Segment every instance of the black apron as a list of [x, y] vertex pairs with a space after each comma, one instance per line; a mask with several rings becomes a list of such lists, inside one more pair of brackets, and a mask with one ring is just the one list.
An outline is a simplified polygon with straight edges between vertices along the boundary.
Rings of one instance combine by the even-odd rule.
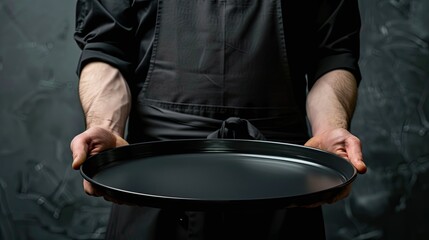
[[[227, 137], [264, 139], [303, 144], [308, 138], [308, 133], [303, 112], [298, 108], [293, 93], [286, 53], [281, 6], [281, 0], [159, 0], [152, 54], [148, 74], [142, 89], [136, 96], [129, 122], [128, 141], [135, 142], [174, 139]], [[153, 208], [113, 205], [108, 228], [107, 239], [136, 239], [153, 240], [196, 239], [200, 240], [217, 239], [324, 239], [324, 230], [321, 208], [304, 209], [295, 208], [272, 211], [228, 212], [176, 212]], [[249, 130], [238, 134], [238, 128]], [[226, 132], [231, 125], [234, 131]]]

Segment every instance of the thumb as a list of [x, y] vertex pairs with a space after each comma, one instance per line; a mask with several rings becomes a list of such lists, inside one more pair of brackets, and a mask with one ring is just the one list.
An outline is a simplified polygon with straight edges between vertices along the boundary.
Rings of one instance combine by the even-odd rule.
[[359, 139], [357, 138], [350, 138], [346, 140], [346, 147], [347, 153], [352, 164], [354, 165], [358, 172], [362, 174], [366, 172], [367, 168], [363, 160], [363, 157], [361, 144]]
[[82, 165], [85, 160], [86, 160], [88, 152], [88, 138], [87, 140], [84, 134], [79, 134], [73, 139], [71, 143], [70, 148], [72, 152], [73, 160], [72, 164], [72, 168], [76, 170], [79, 169], [80, 165]]

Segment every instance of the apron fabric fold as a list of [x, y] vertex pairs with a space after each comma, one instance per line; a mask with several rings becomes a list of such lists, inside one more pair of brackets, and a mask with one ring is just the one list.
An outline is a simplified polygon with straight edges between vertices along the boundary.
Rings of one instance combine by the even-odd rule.
[[231, 117], [222, 122], [222, 125], [220, 129], [208, 135], [206, 139], [242, 139], [263, 140], [267, 140], [260, 131], [247, 120], [235, 117]]

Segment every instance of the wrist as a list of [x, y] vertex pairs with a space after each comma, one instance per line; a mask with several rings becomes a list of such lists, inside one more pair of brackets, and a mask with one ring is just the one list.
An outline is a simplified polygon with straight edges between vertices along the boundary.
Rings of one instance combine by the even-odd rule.
[[311, 127], [312, 135], [315, 136], [320, 135], [326, 132], [335, 130], [336, 129], [342, 129], [349, 130], [349, 125], [347, 121], [346, 120], [342, 120], [339, 119], [335, 120], [327, 120], [323, 121], [320, 123], [311, 123]]
[[101, 128], [112, 133], [117, 136], [123, 138], [124, 136], [124, 129], [125, 127], [123, 125], [119, 124], [111, 119], [97, 117], [91, 116], [87, 116], [86, 119], [86, 127], [87, 129], [92, 128], [97, 128], [95, 127]]

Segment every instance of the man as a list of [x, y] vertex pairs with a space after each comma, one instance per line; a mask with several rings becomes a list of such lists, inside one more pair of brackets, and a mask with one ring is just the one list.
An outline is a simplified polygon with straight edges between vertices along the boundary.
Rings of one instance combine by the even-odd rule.
[[[87, 130], [74, 138], [71, 144], [73, 155], [73, 168], [77, 169], [87, 157], [103, 150], [132, 143], [157, 140], [193, 138], [205, 138], [226, 122], [239, 118], [252, 124], [269, 140], [303, 144], [335, 153], [349, 160], [361, 174], [365, 172], [359, 139], [348, 131], [355, 105], [360, 74], [358, 66], [360, 18], [356, 0], [285, 1], [277, 0], [237, 0], [233, 1], [145, 0], [126, 1], [101, 0], [97, 1], [78, 1], [75, 39], [83, 50], [77, 71], [80, 76], [79, 93], [86, 120]], [[325, 239], [321, 207], [282, 209], [277, 211], [227, 212], [218, 213], [172, 212], [160, 209], [140, 208], [113, 204], [107, 239]], [[101, 195], [85, 180], [84, 189], [90, 195]], [[312, 136], [309, 140], [306, 118], [310, 124]], [[127, 141], [123, 139], [128, 120]]]

